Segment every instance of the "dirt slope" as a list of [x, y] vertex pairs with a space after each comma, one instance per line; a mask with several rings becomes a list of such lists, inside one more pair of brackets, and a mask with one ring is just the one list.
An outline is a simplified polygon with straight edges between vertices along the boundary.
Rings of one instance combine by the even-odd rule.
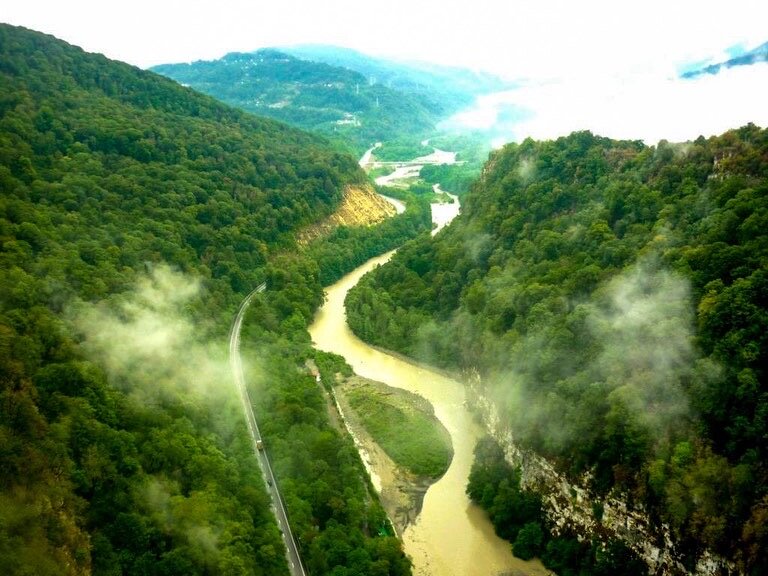
[[304, 244], [319, 237], [326, 235], [339, 226], [369, 226], [380, 222], [386, 218], [395, 214], [395, 208], [376, 193], [371, 185], [363, 186], [349, 186], [345, 189], [343, 200], [337, 211], [324, 221], [308, 228], [301, 232], [299, 236], [299, 241]]

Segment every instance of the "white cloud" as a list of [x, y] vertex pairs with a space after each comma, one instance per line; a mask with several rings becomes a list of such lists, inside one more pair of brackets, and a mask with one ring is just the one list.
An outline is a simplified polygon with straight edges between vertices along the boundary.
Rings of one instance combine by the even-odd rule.
[[705, 75], [690, 81], [651, 73], [605, 77], [591, 76], [530, 83], [521, 89], [481, 99], [478, 109], [459, 117], [469, 126], [488, 128], [496, 123], [495, 118], [508, 105], [525, 111], [528, 117], [506, 128], [501, 134], [507, 140], [521, 140], [529, 136], [538, 139], [551, 139], [578, 130], [588, 129], [599, 135], [622, 139], [640, 139], [652, 145], [663, 139], [681, 141], [694, 139], [700, 135], [710, 136], [751, 122], [763, 127], [768, 126], [768, 63], [728, 69], [717, 75]]
[[476, 0], [470, 3], [457, 0], [390, 0], [384, 4], [345, 0], [268, 2], [264, 0], [135, 0], [131, 2], [97, 2], [90, 0], [11, 0], [3, 3], [3, 20], [54, 34], [72, 43], [141, 66], [167, 62], [219, 57], [229, 51], [305, 42], [334, 43], [376, 53], [491, 69], [520, 77], [560, 77], [596, 71], [649, 71], [684, 60], [701, 59], [736, 43], [752, 44], [765, 41], [768, 6], [763, 0], [734, 0], [726, 4], [709, 0], [648, 0], [641, 2], [546, 0]]
[[[12, 0], [2, 3], [4, 20], [47, 32], [84, 48], [143, 67], [161, 63], [217, 58], [230, 51], [250, 51], [260, 47], [308, 43], [327, 43], [348, 46], [370, 53], [486, 69], [528, 81], [523, 89], [506, 96], [523, 115], [506, 121], [501, 138], [553, 137], [578, 129], [590, 129], [607, 137], [682, 140], [720, 132], [750, 121], [766, 127], [767, 68], [734, 69], [720, 75], [684, 82], [674, 78], [682, 64], [719, 57], [727, 47], [739, 44], [750, 47], [768, 40], [768, 4], [763, 0], [734, 0], [726, 4], [709, 0], [647, 0], [640, 2], [549, 0], [421, 0], [390, 0], [384, 3], [338, 0], [311, 2], [304, 0], [183, 0], [115, 2], [40, 0]], [[500, 104], [490, 102], [465, 120], [486, 125], [496, 119]]]

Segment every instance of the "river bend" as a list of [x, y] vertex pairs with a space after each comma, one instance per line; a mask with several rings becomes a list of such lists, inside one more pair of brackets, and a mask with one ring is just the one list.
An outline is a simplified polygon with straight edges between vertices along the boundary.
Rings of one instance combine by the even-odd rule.
[[392, 252], [369, 261], [327, 289], [326, 300], [309, 330], [316, 348], [343, 355], [358, 375], [419, 394], [432, 403], [436, 415], [450, 433], [454, 450], [454, 457], [447, 473], [427, 490], [421, 512], [415, 523], [407, 527], [402, 536], [405, 550], [414, 563], [414, 573], [418, 576], [492, 576], [506, 574], [538, 576], [548, 573], [539, 562], [525, 562], [513, 557], [509, 544], [496, 536], [490, 523], [482, 510], [469, 501], [465, 490], [473, 458], [473, 449], [482, 432], [464, 405], [464, 388], [453, 379], [372, 348], [357, 338], [348, 327], [344, 307], [345, 296], [366, 272], [387, 261]]

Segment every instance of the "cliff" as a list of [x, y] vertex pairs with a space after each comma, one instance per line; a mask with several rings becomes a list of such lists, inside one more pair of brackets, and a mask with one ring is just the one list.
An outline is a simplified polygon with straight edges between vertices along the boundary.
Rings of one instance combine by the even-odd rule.
[[619, 539], [637, 553], [649, 567], [649, 573], [658, 576], [676, 576], [690, 573], [700, 576], [717, 576], [723, 574], [740, 574], [732, 562], [706, 551], [699, 558], [692, 573], [684, 566], [682, 554], [673, 540], [668, 525], [654, 523], [646, 510], [638, 505], [629, 504], [622, 494], [613, 494], [603, 499], [593, 497], [589, 490], [589, 473], [577, 479], [569, 479], [548, 460], [518, 445], [494, 403], [484, 395], [482, 383], [476, 374], [468, 380], [467, 401], [489, 434], [502, 448], [509, 464], [521, 470], [521, 486], [525, 489], [534, 490], [542, 495], [546, 516], [553, 526], [556, 536], [567, 530], [585, 538]]

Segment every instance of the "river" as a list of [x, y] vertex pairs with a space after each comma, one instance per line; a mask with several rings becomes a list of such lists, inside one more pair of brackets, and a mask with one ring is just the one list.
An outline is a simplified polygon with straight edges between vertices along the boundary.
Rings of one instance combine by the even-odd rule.
[[[493, 528], [483, 511], [468, 500], [465, 490], [473, 458], [473, 448], [483, 432], [473, 419], [464, 402], [464, 387], [456, 381], [433, 371], [371, 348], [352, 334], [346, 322], [344, 300], [347, 293], [365, 273], [388, 260], [394, 251], [367, 262], [327, 289], [325, 303], [318, 312], [309, 330], [316, 348], [343, 355], [358, 375], [419, 394], [433, 404], [435, 414], [451, 435], [455, 455], [446, 474], [427, 490], [421, 512], [415, 523], [408, 526], [402, 535], [405, 551], [412, 560], [416, 576], [493, 576], [504, 574], [539, 576], [549, 573], [539, 562], [526, 562], [512, 556], [509, 544], [495, 535]], [[445, 225], [452, 216], [441, 215], [439, 225]], [[456, 199], [453, 216], [459, 210]]]
[[434, 184], [433, 189], [434, 193], [440, 195], [444, 195], [450, 198], [450, 201], [430, 204], [431, 208], [431, 217], [432, 221], [435, 226], [432, 231], [433, 236], [453, 220], [460, 213], [460, 204], [458, 196], [455, 195], [441, 189], [440, 184]]

